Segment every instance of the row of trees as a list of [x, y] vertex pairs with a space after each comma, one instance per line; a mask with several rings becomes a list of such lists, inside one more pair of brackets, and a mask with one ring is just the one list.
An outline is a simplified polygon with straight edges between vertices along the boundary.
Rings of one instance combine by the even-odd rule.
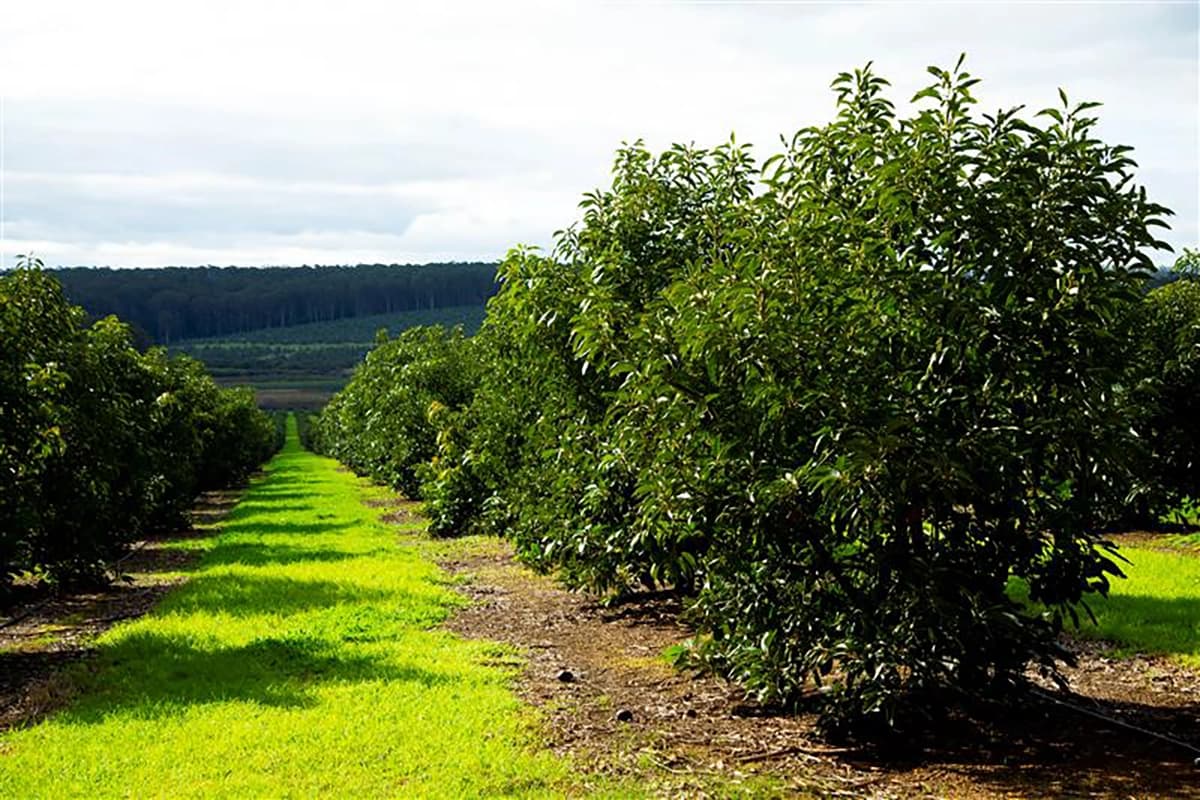
[[133, 326], [136, 332], [156, 343], [167, 344], [189, 338], [225, 336], [263, 328], [282, 327], [368, 315], [461, 306], [482, 306], [495, 290], [495, 263], [447, 263], [418, 265], [376, 265], [280, 268], [213, 267], [145, 269], [72, 268], [54, 270], [69, 298], [95, 316], [116, 315]]
[[278, 424], [257, 408], [250, 389], [220, 389], [197, 361], [184, 357], [168, 358], [160, 348], [141, 353], [132, 345], [129, 327], [109, 316], [88, 326], [84, 310], [67, 302], [59, 283], [34, 260], [27, 260], [0, 278], [0, 598], [19, 581], [43, 580], [61, 585], [99, 581], [132, 542], [149, 532], [181, 524], [198, 491], [231, 485], [242, 480], [278, 447]]
[[[551, 255], [517, 248], [500, 267], [501, 285], [477, 337], [414, 331], [377, 349], [311, 427], [312, 445], [425, 501], [435, 535], [487, 531], [513, 538], [522, 558], [579, 586], [610, 593], [657, 585], [684, 593], [698, 633], [692, 655], [771, 702], [793, 702], [819, 684], [824, 723], [832, 729], [879, 723], [894, 726], [944, 704], [929, 696], [995, 696], [1020, 687], [1029, 663], [1053, 675], [1064, 656], [1056, 635], [1090, 592], [1104, 592], [1121, 569], [1102, 531], [1133, 508], [1149, 514], [1195, 488], [1197, 372], [1197, 284], [1183, 281], [1145, 296], [1157, 226], [1168, 213], [1135, 184], [1129, 150], [1097, 141], [1091, 103], [1060, 105], [1026, 120], [1018, 109], [977, 116], [971, 77], [959, 63], [914, 97], [919, 110], [902, 118], [870, 68], [838, 76], [836, 121], [800, 131], [760, 165], [735, 140], [711, 150], [677, 146], [656, 156], [637, 143], [618, 152], [611, 189], [585, 195], [582, 223], [561, 234]], [[1028, 604], [1011, 599], [1014, 579], [1028, 586]]]
[[1200, 251], [1187, 249], [1177, 261], [1173, 273], [1176, 280], [1151, 289], [1134, 314], [1133, 335], [1137, 341], [1131, 363], [1131, 384], [1135, 385], [1135, 429], [1142, 434], [1144, 446], [1135, 451], [1141, 459], [1138, 472], [1144, 479], [1143, 492], [1126, 508], [1123, 521], [1139, 524], [1152, 523], [1182, 505], [1200, 503]]
[[422, 469], [431, 462], [437, 451], [437, 428], [430, 415], [436, 418], [445, 409], [462, 407], [469, 402], [479, 381], [481, 365], [461, 327], [446, 330], [440, 326], [410, 328], [393, 339], [381, 341], [367, 356], [354, 375], [350, 388], [335, 395], [322, 412], [318, 432], [322, 450], [358, 472], [416, 497], [420, 496], [422, 479], [428, 477]]

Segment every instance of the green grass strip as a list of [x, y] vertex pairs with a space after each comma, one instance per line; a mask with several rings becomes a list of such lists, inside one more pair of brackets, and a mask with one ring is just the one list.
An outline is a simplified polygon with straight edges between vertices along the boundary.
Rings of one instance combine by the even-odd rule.
[[291, 419], [287, 444], [227, 519], [218, 538], [178, 543], [206, 550], [191, 579], [148, 616], [114, 628], [97, 641], [98, 655], [69, 674], [79, 693], [68, 708], [35, 725], [0, 735], [0, 798], [115, 797], [433, 797], [560, 796], [570, 792], [569, 764], [538, 750], [530, 713], [511, 692], [514, 653], [500, 645], [463, 640], [435, 627], [463, 600], [448, 587], [446, 576], [362, 503], [366, 485], [331, 462], [301, 450]]
[[1121, 548], [1121, 554], [1133, 563], [1120, 565], [1129, 578], [1114, 581], [1108, 598], [1095, 598], [1088, 601], [1097, 619], [1097, 624], [1082, 622], [1080, 632], [1084, 635], [1116, 642], [1124, 653], [1141, 652], [1169, 655], [1194, 668], [1200, 667], [1200, 557], [1184, 552], [1176, 553], [1131, 546]]

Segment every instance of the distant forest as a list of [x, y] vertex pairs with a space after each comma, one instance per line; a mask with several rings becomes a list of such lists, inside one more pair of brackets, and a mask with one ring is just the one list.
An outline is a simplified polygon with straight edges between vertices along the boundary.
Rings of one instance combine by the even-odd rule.
[[360, 316], [461, 306], [482, 306], [495, 291], [495, 263], [440, 263], [421, 265], [381, 265], [269, 268], [227, 267], [171, 267], [158, 269], [66, 268], [53, 270], [70, 300], [97, 317], [114, 314], [132, 325], [140, 338], [165, 345], [183, 339], [224, 336], [266, 328], [283, 327]]

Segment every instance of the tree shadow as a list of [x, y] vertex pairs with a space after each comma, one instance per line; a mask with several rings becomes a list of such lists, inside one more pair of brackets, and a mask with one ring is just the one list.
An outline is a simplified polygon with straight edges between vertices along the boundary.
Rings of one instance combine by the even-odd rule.
[[238, 506], [238, 511], [243, 515], [257, 514], [264, 512], [270, 513], [287, 512], [311, 512], [315, 510], [315, 505], [311, 504], [283, 503], [251, 501], [247, 501]]
[[[238, 492], [230, 490], [202, 492], [188, 513], [188, 519], [193, 524], [199, 523], [204, 524], [211, 523], [224, 518], [237, 506], [240, 496]], [[163, 532], [163, 536], [171, 536], [171, 531]]]
[[322, 685], [382, 680], [410, 682], [429, 687], [454, 681], [455, 677], [407, 664], [397, 664], [362, 653], [347, 652], [342, 644], [311, 637], [284, 637], [259, 639], [242, 646], [205, 647], [184, 636], [139, 631], [98, 649], [96, 658], [87, 664], [95, 678], [85, 681], [92, 684], [73, 705], [57, 717], [62, 723], [99, 724], [116, 711], [134, 709], [138, 718], [158, 718], [178, 713], [187, 706], [238, 700], [277, 708], [308, 708], [320, 702], [314, 692]]
[[225, 543], [218, 545], [205, 556], [205, 566], [219, 566], [239, 564], [248, 566], [281, 565], [314, 562], [338, 562], [377, 554], [382, 551], [351, 552], [325, 548], [297, 547], [279, 544], [266, 545], [255, 543]]
[[352, 528], [350, 524], [335, 522], [305, 521], [291, 522], [270, 522], [247, 519], [243, 521], [231, 520], [223, 528], [223, 532], [231, 534], [286, 535], [312, 535], [346, 530]]
[[0, 732], [31, 722], [65, 704], [70, 699], [70, 692], [61, 690], [55, 683], [56, 677], [61, 674], [71, 665], [91, 655], [93, 651], [80, 647], [60, 650], [44, 650], [0, 652]]
[[263, 489], [258, 489], [253, 492], [256, 499], [261, 499], [265, 498], [273, 500], [304, 500], [313, 501], [316, 496], [310, 492], [300, 490], [286, 489], [281, 490]]
[[19, 701], [21, 694], [35, 681], [44, 679], [54, 671], [85, 656], [88, 651], [81, 649], [63, 650], [0, 651], [0, 696], [5, 702], [0, 708], [0, 720], [10, 704]]
[[605, 622], [622, 621], [633, 624], [666, 625], [674, 626], [685, 611], [685, 600], [682, 593], [672, 590], [662, 590], [656, 591], [639, 590], [629, 592], [614, 599], [603, 603], [596, 602], [593, 609]]
[[174, 584], [152, 584], [145, 586], [116, 583], [97, 595], [64, 595], [38, 607], [15, 627], [5, 631], [9, 646], [17, 648], [0, 652], [0, 731], [27, 722], [58, 708], [70, 699], [69, 682], [59, 681], [60, 670], [67, 664], [93, 656], [95, 638], [118, 622], [145, 614], [173, 588]]
[[302, 466], [292, 464], [285, 462], [278, 462], [270, 466], [265, 472], [273, 478], [284, 475], [293, 474], [307, 474], [308, 470]]
[[200, 574], [190, 580], [186, 591], [168, 596], [159, 607], [163, 613], [222, 613], [237, 617], [271, 614], [285, 615], [343, 604], [395, 602], [398, 593], [324, 581], [307, 580], [273, 576], [248, 576], [243, 573], [225, 574]]
[[[948, 714], [939, 724], [907, 733], [902, 741], [865, 748], [844, 758], [849, 763], [898, 773], [929, 766], [943, 772], [957, 774], [1011, 796], [1034, 797], [1137, 796], [1200, 797], [1200, 774], [1192, 763], [1196, 753], [1056, 703], [1051, 697], [1028, 696], [1018, 703], [982, 705]], [[1070, 696], [1069, 702], [1088, 711], [1173, 737], [1200, 747], [1200, 702], [1173, 707]]]

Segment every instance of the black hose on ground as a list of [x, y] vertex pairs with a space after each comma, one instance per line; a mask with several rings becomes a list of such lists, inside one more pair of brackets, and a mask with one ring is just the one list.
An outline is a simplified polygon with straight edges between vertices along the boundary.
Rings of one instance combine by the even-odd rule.
[[1193, 756], [1193, 766], [1200, 769], [1200, 748], [1175, 737], [1145, 728], [1062, 699], [1040, 689], [1034, 688], [1030, 692], [1036, 696], [1071, 710], [1103, 721], [1108, 723], [1170, 744], [1190, 752]]

